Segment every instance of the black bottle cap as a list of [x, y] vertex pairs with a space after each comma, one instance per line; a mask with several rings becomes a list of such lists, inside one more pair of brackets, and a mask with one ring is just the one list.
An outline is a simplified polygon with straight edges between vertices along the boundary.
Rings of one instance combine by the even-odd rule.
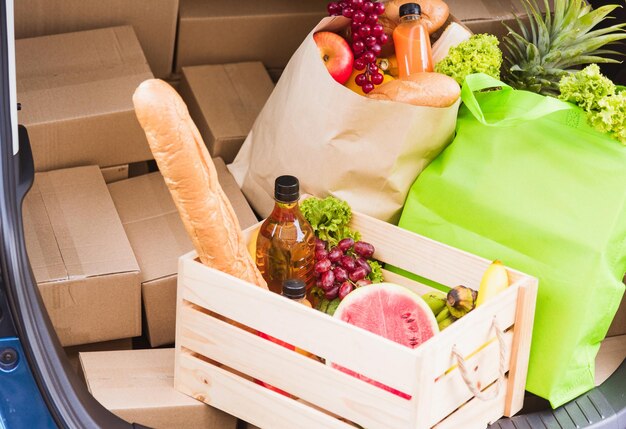
[[275, 199], [278, 201], [288, 203], [297, 201], [299, 198], [299, 182], [297, 178], [293, 176], [286, 175], [278, 177], [275, 181]]
[[402, 5], [401, 5], [399, 9], [399, 16], [402, 17], [409, 15], [421, 15], [421, 8], [419, 4], [415, 3], [406, 3]]
[[297, 279], [288, 279], [283, 282], [282, 289], [282, 295], [288, 298], [293, 299], [300, 299], [304, 298], [306, 291], [306, 285], [303, 280]]

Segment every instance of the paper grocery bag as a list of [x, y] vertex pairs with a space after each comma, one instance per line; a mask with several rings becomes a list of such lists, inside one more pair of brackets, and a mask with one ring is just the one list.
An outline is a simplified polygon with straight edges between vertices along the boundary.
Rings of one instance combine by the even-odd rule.
[[228, 167], [254, 209], [265, 218], [272, 211], [274, 179], [280, 175], [289, 174], [299, 178], [302, 191], [319, 196], [331, 195], [347, 201], [353, 209], [385, 221], [397, 222], [409, 189], [419, 174], [452, 140], [460, 101], [447, 108], [423, 107], [389, 101], [373, 100], [355, 93], [334, 80], [325, 67], [313, 38], [314, 33], [320, 31], [341, 32], [350, 22], [342, 17], [329, 17], [322, 20], [307, 37], [292, 57], [274, 90], [260, 114], [234, 162]]

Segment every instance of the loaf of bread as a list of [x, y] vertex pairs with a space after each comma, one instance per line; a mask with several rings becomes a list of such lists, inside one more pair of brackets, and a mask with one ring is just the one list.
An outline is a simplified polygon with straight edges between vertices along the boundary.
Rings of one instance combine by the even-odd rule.
[[249, 254], [235, 212], [219, 184], [215, 167], [199, 132], [189, 115], [186, 105], [174, 89], [163, 81], [155, 79], [145, 80], [136, 90], [133, 99], [136, 115], [146, 134], [151, 150], [173, 198], [185, 227], [203, 264], [227, 273], [254, 284], [267, 288], [266, 283]]
[[370, 98], [380, 100], [387, 100], [412, 104], [418, 106], [441, 107], [446, 107], [450, 106], [456, 102], [460, 95], [460, 88], [457, 82], [451, 77], [438, 73], [422, 72], [424, 73], [415, 73], [405, 78], [396, 79], [388, 82], [376, 88], [367, 95]]

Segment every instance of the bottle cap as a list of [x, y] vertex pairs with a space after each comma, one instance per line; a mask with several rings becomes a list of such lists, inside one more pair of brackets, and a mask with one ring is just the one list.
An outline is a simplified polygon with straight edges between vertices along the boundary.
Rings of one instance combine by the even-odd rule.
[[275, 181], [275, 198], [277, 201], [284, 202], [288, 203], [297, 201], [299, 198], [299, 182], [297, 178], [293, 176], [285, 175], [278, 177]]
[[406, 3], [402, 5], [401, 5], [399, 9], [399, 16], [402, 17], [409, 15], [421, 15], [421, 8], [419, 4], [415, 3]]
[[300, 299], [304, 298], [306, 291], [306, 285], [303, 280], [297, 279], [288, 279], [283, 282], [282, 289], [282, 295], [288, 298], [293, 299]]

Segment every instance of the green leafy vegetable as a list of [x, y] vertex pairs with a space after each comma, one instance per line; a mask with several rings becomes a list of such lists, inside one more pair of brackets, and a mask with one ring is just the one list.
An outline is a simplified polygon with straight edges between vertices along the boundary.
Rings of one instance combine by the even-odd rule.
[[348, 225], [352, 216], [351, 209], [347, 203], [331, 196], [323, 199], [313, 198], [309, 198], [303, 201], [300, 206], [300, 210], [311, 225], [317, 237], [329, 243], [330, 247], [336, 246], [338, 242], [344, 238], [350, 237], [357, 241], [360, 239], [360, 234], [349, 229]]
[[600, 69], [597, 64], [592, 64], [578, 72], [567, 75], [561, 78], [559, 85], [560, 93], [559, 98], [577, 105], [584, 109], [587, 112], [600, 109], [599, 102], [602, 98], [615, 94], [615, 86], [611, 80], [601, 74]]
[[617, 93], [619, 94], [604, 97], [598, 101], [599, 111], [593, 111], [590, 115], [590, 121], [593, 126], [600, 131], [608, 133], [614, 138], [626, 146], [626, 92]]
[[436, 64], [435, 71], [449, 76], [453, 78], [461, 85], [467, 75], [481, 72], [489, 75], [497, 79], [500, 79], [500, 70], [503, 60], [502, 53], [498, 46], [499, 43], [497, 37], [487, 34], [477, 34], [471, 36], [469, 39], [450, 49], [448, 54], [443, 60]]
[[626, 94], [621, 87], [616, 87], [611, 80], [601, 74], [599, 67], [595, 64], [591, 64], [582, 70], [563, 77], [559, 84], [560, 94], [559, 98], [577, 105], [587, 112], [589, 123], [600, 132], [607, 133], [626, 146]]
[[384, 280], [382, 272], [382, 268], [379, 262], [372, 260], [367, 260], [368, 263], [372, 269], [371, 273], [366, 277], [373, 283], [380, 283], [384, 281]]

